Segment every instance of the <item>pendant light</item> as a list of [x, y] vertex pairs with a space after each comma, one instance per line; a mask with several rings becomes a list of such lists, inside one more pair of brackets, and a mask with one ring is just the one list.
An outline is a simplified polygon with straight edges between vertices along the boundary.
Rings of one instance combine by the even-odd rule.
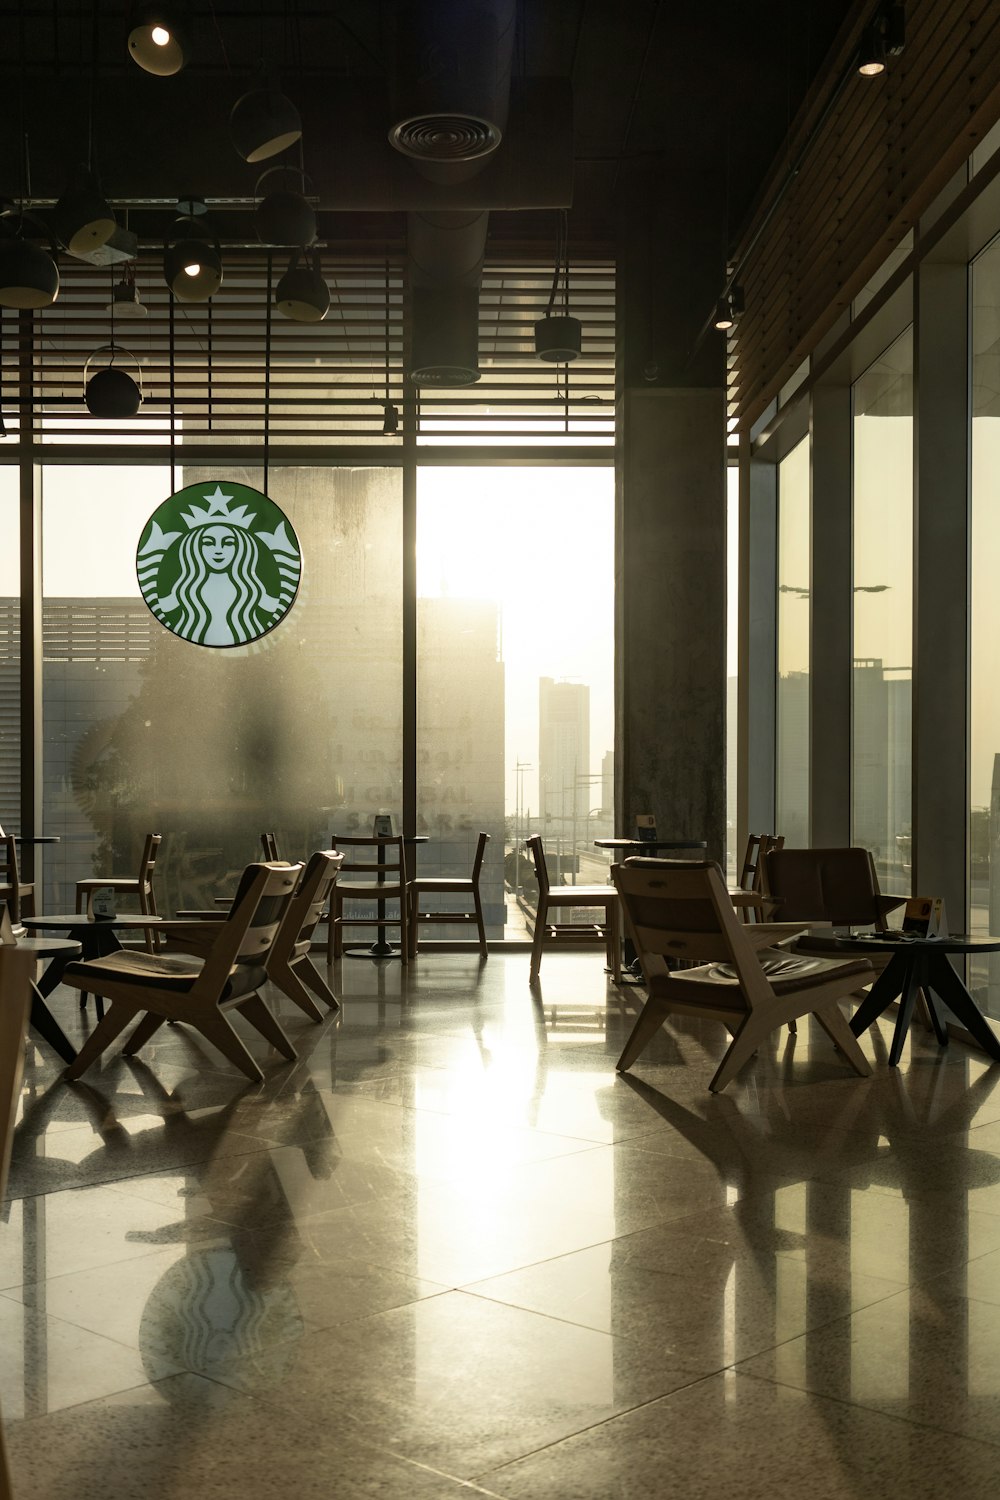
[[[255, 224], [258, 236], [263, 244], [309, 247], [315, 241], [317, 232], [316, 211], [299, 190], [289, 186], [273, 188], [255, 207]], [[264, 178], [277, 173], [290, 174], [300, 188], [305, 186], [306, 178], [301, 169], [288, 165], [278, 165], [265, 170], [258, 179], [254, 193], [255, 203]]]
[[81, 165], [76, 168], [64, 193], [57, 203], [53, 212], [53, 220], [61, 242], [72, 255], [81, 255], [105, 245], [113, 234], [117, 226], [114, 213], [104, 198], [96, 175], [89, 166]]
[[164, 246], [164, 279], [176, 298], [184, 302], [206, 302], [218, 291], [223, 279], [221, 248], [217, 238], [205, 234], [200, 223], [206, 212], [205, 205], [197, 200], [185, 200], [177, 206], [182, 209], [173, 232]]
[[[55, 258], [55, 248], [45, 226], [34, 215], [10, 206], [0, 212], [0, 306], [21, 309], [40, 309], [51, 305], [58, 296], [60, 280]], [[32, 239], [24, 238], [27, 228], [50, 240], [51, 255]]]
[[[83, 374], [85, 403], [92, 416], [103, 419], [126, 419], [136, 415], [143, 400], [141, 367], [137, 358], [115, 342], [113, 338], [110, 342], [95, 349], [86, 361]], [[115, 359], [122, 353], [135, 360], [139, 379], [137, 383], [127, 371], [115, 365]], [[110, 362], [88, 378], [90, 365], [97, 355], [110, 353]]]
[[112, 288], [112, 298], [106, 309], [112, 316], [133, 319], [146, 318], [148, 311], [147, 307], [141, 302], [135, 282], [135, 267], [130, 263], [123, 266], [121, 278]]
[[233, 107], [229, 124], [231, 139], [239, 155], [249, 163], [257, 163], [280, 153], [299, 140], [302, 134], [301, 116], [295, 106], [280, 90], [275, 82], [263, 87], [252, 90], [241, 97]]
[[[330, 306], [330, 293], [322, 274], [320, 251], [318, 247], [313, 249], [311, 267], [309, 263], [307, 250], [303, 246], [294, 252], [288, 268], [277, 284], [274, 297], [274, 305], [285, 317], [298, 322], [320, 322], [326, 317]], [[303, 256], [306, 260], [306, 265], [299, 265]]]
[[128, 53], [145, 72], [158, 76], [172, 76], [182, 69], [187, 59], [182, 30], [178, 29], [176, 9], [167, 6], [145, 5], [133, 9], [128, 37]]
[[[555, 263], [547, 310], [543, 317], [534, 324], [535, 354], [546, 362], [567, 363], [579, 358], [582, 348], [582, 323], [569, 313], [568, 215], [565, 210], [559, 210]], [[563, 312], [553, 315], [561, 272], [563, 279]]]

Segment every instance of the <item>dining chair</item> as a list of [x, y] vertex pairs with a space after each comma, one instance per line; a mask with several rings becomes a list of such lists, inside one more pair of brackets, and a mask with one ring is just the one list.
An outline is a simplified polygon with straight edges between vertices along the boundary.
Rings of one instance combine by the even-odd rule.
[[[416, 956], [418, 949], [418, 923], [476, 924], [478, 929], [480, 952], [484, 958], [488, 953], [486, 933], [479, 884], [486, 846], [490, 839], [488, 832], [480, 831], [470, 877], [436, 877], [416, 876], [409, 883], [409, 931], [410, 957]], [[458, 911], [442, 910], [420, 911], [421, 896], [436, 896], [444, 894], [463, 894], [472, 902], [473, 910]]]
[[[345, 927], [375, 927], [398, 926], [400, 933], [400, 959], [405, 966], [409, 957], [408, 912], [409, 906], [403, 836], [385, 837], [356, 835], [332, 840], [331, 848], [336, 853], [341, 845], [352, 852], [341, 865], [341, 874], [364, 875], [366, 880], [348, 882], [338, 879], [332, 890], [327, 928], [327, 964], [340, 959], [344, 952], [343, 931]], [[356, 916], [344, 914], [344, 902], [365, 903], [392, 901], [398, 903], [399, 915]]]
[[13, 925], [19, 925], [22, 914], [30, 916], [35, 913], [34, 884], [24, 882], [20, 879], [16, 839], [13, 835], [5, 834], [0, 829], [0, 904], [6, 904]]
[[[0, 945], [0, 1201], [4, 1201], [14, 1127], [24, 1063], [25, 1039], [36, 960], [34, 954], [13, 945]], [[12, 1489], [2, 1423], [0, 1418], [0, 1500], [12, 1500]]]
[[261, 832], [260, 839], [264, 861], [272, 863], [278, 862], [280, 858], [276, 836], [275, 832]]
[[[765, 921], [750, 925], [739, 922], [718, 864], [633, 859], [612, 868], [612, 877], [621, 896], [626, 928], [639, 954], [649, 993], [617, 1064], [619, 1072], [630, 1068], [672, 1013], [717, 1020], [732, 1033], [732, 1040], [708, 1086], [713, 1093], [724, 1089], [772, 1031], [801, 1015], [812, 1014], [859, 1076], [868, 1076], [872, 1071], [838, 1004], [875, 976], [865, 959], [839, 961], [791, 954], [773, 945], [802, 931], [809, 923]], [[669, 968], [674, 960], [696, 961], [695, 967]]]
[[[534, 983], [539, 975], [543, 946], [548, 943], [571, 942], [575, 944], [593, 942], [605, 946], [607, 964], [616, 983], [621, 980], [622, 947], [619, 903], [615, 886], [600, 885], [551, 886], [542, 837], [535, 835], [525, 840], [534, 868], [538, 889], [538, 897], [532, 945], [529, 982]], [[549, 911], [575, 909], [603, 909], [603, 920], [596, 923], [569, 922], [557, 923], [549, 921]]]
[[92, 902], [97, 891], [109, 888], [117, 893], [137, 895], [140, 912], [147, 915], [156, 915], [156, 905], [153, 876], [158, 851], [163, 837], [158, 834], [148, 834], [145, 838], [138, 870], [136, 876], [114, 875], [103, 877], [90, 877], [76, 882], [76, 912], [84, 912], [92, 916]]
[[[206, 924], [218, 928], [203, 957], [187, 953], [152, 953], [126, 949], [66, 967], [62, 983], [103, 996], [111, 1005], [64, 1076], [77, 1079], [137, 1017], [143, 1017], [123, 1048], [124, 1056], [134, 1055], [168, 1019], [192, 1025], [252, 1081], [263, 1082], [263, 1073], [229, 1021], [228, 1012], [235, 1008], [286, 1058], [294, 1061], [296, 1051], [258, 992], [268, 978], [266, 966], [283, 917], [301, 876], [302, 865], [272, 865], [260, 863], [247, 866], [229, 912], [219, 923]], [[200, 925], [164, 922], [161, 930], [169, 937], [171, 928]]]
[[[326, 916], [331, 891], [345, 856], [321, 849], [312, 854], [286, 910], [265, 965], [269, 981], [279, 988], [312, 1020], [319, 1021], [324, 1017], [309, 992], [306, 985], [332, 1010], [340, 1009], [340, 1003], [309, 957], [315, 928]], [[176, 920], [163, 926], [166, 952], [185, 951], [203, 955], [214, 941], [213, 926], [224, 919], [224, 914], [216, 910], [179, 910]]]
[[739, 906], [741, 918], [746, 922], [752, 922], [771, 914], [773, 904], [766, 892], [766, 857], [771, 850], [784, 848], [784, 837], [763, 833], [749, 835], [739, 878], [739, 890], [751, 893], [759, 899], [757, 903]]

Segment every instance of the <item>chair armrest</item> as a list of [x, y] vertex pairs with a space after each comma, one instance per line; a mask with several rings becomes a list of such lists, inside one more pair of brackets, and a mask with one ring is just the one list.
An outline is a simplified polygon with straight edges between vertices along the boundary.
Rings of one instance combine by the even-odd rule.
[[877, 908], [881, 915], [885, 915], [906, 903], [909, 897], [905, 896], [897, 896], [880, 894], [876, 899]]
[[206, 921], [220, 922], [225, 920], [226, 914], [218, 909], [208, 910], [185, 909], [177, 911], [176, 918], [177, 922]]
[[748, 925], [742, 929], [749, 939], [754, 950], [774, 946], [783, 941], [795, 938], [805, 932], [815, 929], [832, 928], [832, 922], [818, 920], [806, 920], [797, 922], [764, 922]]

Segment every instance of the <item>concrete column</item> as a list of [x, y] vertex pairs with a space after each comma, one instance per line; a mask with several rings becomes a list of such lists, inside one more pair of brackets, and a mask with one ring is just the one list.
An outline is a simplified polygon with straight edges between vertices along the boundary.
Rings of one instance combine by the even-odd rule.
[[914, 681], [912, 719], [913, 889], [916, 894], [944, 895], [949, 926], [956, 932], [965, 929], [967, 868], [966, 831], [969, 809], [967, 723], [968, 580], [969, 428], [968, 269], [964, 263], [923, 263], [918, 268], [915, 291], [914, 552]]
[[711, 858], [725, 858], [726, 570], [725, 405], [721, 388], [625, 388], [618, 405], [619, 435], [616, 481], [616, 827], [624, 833], [632, 830], [636, 813], [652, 813], [663, 836], [706, 838]]
[[819, 387], [812, 393], [810, 430], [811, 454], [810, 685], [810, 777], [811, 841], [812, 847], [839, 847], [851, 844], [852, 687], [853, 632], [852, 609], [852, 408], [850, 387]]
[[776, 464], [753, 459], [748, 438], [742, 438], [740, 466], [740, 558], [738, 730], [738, 802], [737, 857], [741, 859], [748, 833], [775, 832], [777, 468]]

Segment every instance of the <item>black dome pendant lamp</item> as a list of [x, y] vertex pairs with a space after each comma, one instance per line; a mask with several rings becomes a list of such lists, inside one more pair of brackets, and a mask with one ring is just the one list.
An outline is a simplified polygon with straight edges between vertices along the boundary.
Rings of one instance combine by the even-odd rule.
[[[567, 363], [579, 357], [582, 350], [582, 323], [569, 312], [568, 216], [565, 210], [559, 210], [555, 263], [548, 304], [544, 316], [534, 324], [535, 355], [546, 362]], [[561, 313], [553, 314], [561, 272], [563, 280], [563, 308]]]

